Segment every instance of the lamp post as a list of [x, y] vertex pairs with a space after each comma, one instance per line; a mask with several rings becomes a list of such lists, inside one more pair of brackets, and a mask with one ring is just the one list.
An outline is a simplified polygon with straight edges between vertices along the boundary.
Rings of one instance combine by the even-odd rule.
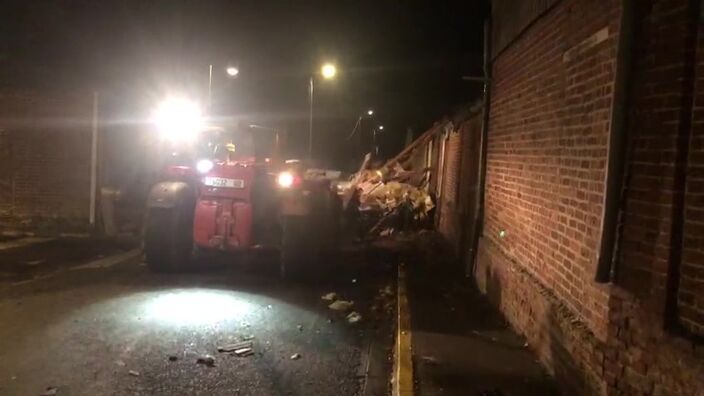
[[384, 130], [384, 126], [383, 125], [379, 125], [379, 126], [373, 129], [373, 143], [375, 154], [377, 157], [379, 153], [379, 147], [377, 143], [377, 131], [382, 131]]
[[[208, 98], [207, 102], [208, 110], [212, 109], [211, 108], [212, 102], [212, 92], [213, 70], [213, 64], [209, 64], [209, 69], [208, 92]], [[234, 66], [228, 66], [225, 70], [229, 77], [233, 78], [237, 77], [239, 73], [239, 69]]]
[[[308, 153], [309, 159], [312, 159], [313, 145], [313, 114], [314, 92], [314, 75], [311, 75], [309, 79], [309, 136]], [[335, 78], [337, 74], [337, 69], [335, 65], [331, 63], [324, 63], [321, 68], [320, 73], [325, 80], [331, 80]]]

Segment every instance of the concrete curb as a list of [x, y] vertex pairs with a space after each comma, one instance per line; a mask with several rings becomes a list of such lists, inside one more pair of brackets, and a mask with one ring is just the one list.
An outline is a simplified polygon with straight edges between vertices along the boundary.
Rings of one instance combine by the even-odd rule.
[[57, 238], [51, 238], [29, 237], [24, 237], [19, 239], [3, 242], [0, 243], [0, 251], [5, 250], [19, 248], [33, 245], [37, 244], [51, 241]]
[[395, 345], [393, 374], [392, 385], [392, 396], [414, 396], [414, 383], [412, 353], [412, 336], [410, 314], [408, 303], [406, 283], [406, 276], [404, 264], [400, 264], [398, 268], [397, 289], [397, 329]]
[[52, 278], [62, 273], [67, 273], [80, 270], [101, 269], [108, 268], [125, 262], [129, 260], [142, 256], [142, 249], [133, 249], [128, 251], [102, 258], [79, 266], [73, 267], [63, 270], [56, 271], [40, 276], [34, 278], [12, 283], [10, 284], [13, 286], [17, 286]]
[[98, 269], [107, 268], [112, 266], [141, 256], [142, 254], [142, 250], [138, 248], [121, 253], [109, 256], [78, 266], [70, 268], [71, 271], [77, 270], [92, 269]]

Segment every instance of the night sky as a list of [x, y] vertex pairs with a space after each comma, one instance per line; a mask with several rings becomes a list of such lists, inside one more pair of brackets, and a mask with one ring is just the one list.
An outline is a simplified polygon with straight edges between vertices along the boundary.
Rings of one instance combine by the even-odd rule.
[[[170, 93], [182, 93], [205, 100], [209, 63], [215, 66], [213, 97], [214, 107], [219, 114], [287, 128], [295, 136], [307, 134], [307, 80], [323, 61], [335, 61], [341, 73], [335, 82], [319, 82], [316, 88], [316, 150], [334, 158], [344, 147], [343, 141], [360, 113], [371, 106], [377, 113], [376, 123], [385, 125], [387, 155], [397, 151], [409, 126], [417, 134], [457, 106], [477, 99], [481, 90], [477, 84], [461, 82], [461, 76], [481, 74], [482, 26], [488, 7], [480, 1], [114, 1], [4, 1], [0, 21], [0, 89], [97, 91], [121, 105], [121, 116], [143, 117], [157, 100]], [[230, 63], [239, 66], [240, 74], [236, 80], [228, 79], [223, 69]]]

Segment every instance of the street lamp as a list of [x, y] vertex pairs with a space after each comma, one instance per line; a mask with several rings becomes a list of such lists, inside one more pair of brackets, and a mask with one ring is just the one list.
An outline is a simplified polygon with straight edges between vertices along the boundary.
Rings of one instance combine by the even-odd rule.
[[324, 78], [329, 80], [335, 78], [336, 74], [337, 74], [337, 70], [335, 65], [330, 63], [325, 63], [321, 68], [321, 73]]
[[367, 112], [368, 115], [371, 116], [375, 113], [374, 112], [372, 109], [369, 109]]
[[[208, 110], [212, 109], [211, 108], [212, 100], [212, 90], [213, 70], [213, 66], [211, 63], [209, 66], [209, 70], [208, 93]], [[227, 66], [226, 71], [227, 75], [234, 79], [239, 73], [239, 68], [232, 66]]]
[[384, 127], [383, 125], [379, 125], [378, 127], [373, 129], [373, 145], [376, 157], [379, 153], [379, 147], [377, 143], [377, 130], [379, 131], [383, 131]]
[[226, 70], [227, 74], [231, 77], [235, 77], [239, 74], [239, 70], [238, 68], [233, 66], [230, 66], [226, 68]]
[[[314, 86], [314, 75], [311, 75], [309, 79], [309, 142], [308, 153], [309, 159], [312, 159], [313, 139], [313, 108]], [[331, 63], [326, 63], [321, 66], [320, 73], [324, 79], [331, 80], [335, 78], [337, 74], [337, 69], [335, 65]]]

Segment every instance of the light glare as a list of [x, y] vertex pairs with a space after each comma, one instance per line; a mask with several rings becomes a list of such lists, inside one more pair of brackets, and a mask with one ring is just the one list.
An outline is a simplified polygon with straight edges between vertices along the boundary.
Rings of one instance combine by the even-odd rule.
[[239, 73], [239, 71], [237, 67], [229, 66], [231, 67], [227, 67], [226, 71], [229, 76], [234, 77], [238, 75]]
[[326, 79], [331, 79], [335, 77], [337, 72], [336, 67], [336, 66], [330, 63], [327, 63], [322, 66], [321, 71], [322, 76]]
[[229, 320], [240, 320], [251, 311], [251, 305], [225, 292], [206, 290], [181, 290], [170, 293], [160, 295], [150, 302], [147, 308], [147, 313], [150, 318], [158, 321], [175, 325], [210, 325]]
[[294, 181], [294, 176], [289, 172], [281, 172], [277, 178], [277, 182], [279, 186], [284, 188], [288, 188], [292, 186]]
[[207, 159], [200, 159], [196, 164], [196, 168], [199, 173], [206, 173], [210, 171], [214, 167], [214, 163], [211, 160]]
[[176, 143], [181, 142], [188, 142], [192, 141], [204, 126], [204, 120], [199, 106], [194, 102], [184, 98], [178, 97], [173, 97], [165, 100], [159, 105], [152, 116], [152, 120], [159, 130], [162, 138]]

